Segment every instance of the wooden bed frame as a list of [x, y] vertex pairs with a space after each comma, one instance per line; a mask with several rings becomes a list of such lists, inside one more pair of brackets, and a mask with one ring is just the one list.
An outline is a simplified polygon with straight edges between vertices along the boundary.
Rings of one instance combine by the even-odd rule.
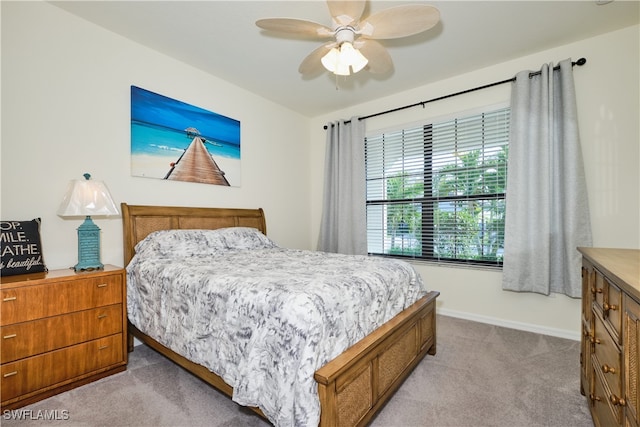
[[[439, 292], [433, 291], [316, 371], [314, 377], [317, 383], [321, 408], [320, 426], [324, 427], [365, 425], [369, 422], [427, 353], [432, 355], [436, 354], [436, 330], [435, 303]], [[124, 242], [124, 261], [126, 266], [133, 256], [135, 244], [154, 231], [168, 229], [213, 229], [238, 226], [254, 227], [266, 234], [266, 224], [263, 209], [198, 208], [159, 206], [134, 206], [122, 203]], [[232, 397], [233, 389], [218, 376], [201, 365], [193, 363], [157, 342], [129, 324], [128, 344], [129, 351], [133, 351], [133, 337], [137, 338], [224, 393]], [[258, 408], [250, 408], [264, 416]]]

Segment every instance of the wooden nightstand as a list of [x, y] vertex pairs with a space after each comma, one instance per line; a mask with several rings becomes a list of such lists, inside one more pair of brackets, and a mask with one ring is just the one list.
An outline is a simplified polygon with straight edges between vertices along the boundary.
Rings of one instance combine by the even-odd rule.
[[126, 273], [124, 269], [107, 264], [103, 270], [76, 272], [70, 269], [0, 278], [0, 287], [1, 405], [2, 409], [14, 409], [125, 370], [127, 362], [126, 339]]

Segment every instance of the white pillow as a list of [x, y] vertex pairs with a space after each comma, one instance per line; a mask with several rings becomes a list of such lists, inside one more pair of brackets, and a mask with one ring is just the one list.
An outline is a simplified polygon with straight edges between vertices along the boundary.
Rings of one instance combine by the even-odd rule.
[[234, 250], [240, 250], [261, 249], [278, 247], [274, 242], [256, 228], [244, 227], [230, 227], [228, 228], [223, 228], [213, 231], [217, 233], [224, 242], [227, 249]]
[[136, 255], [152, 257], [183, 257], [206, 256], [230, 250], [244, 250], [270, 248], [278, 247], [275, 243], [257, 229], [248, 227], [230, 227], [213, 230], [199, 229], [181, 229], [163, 230], [152, 232], [135, 246]]

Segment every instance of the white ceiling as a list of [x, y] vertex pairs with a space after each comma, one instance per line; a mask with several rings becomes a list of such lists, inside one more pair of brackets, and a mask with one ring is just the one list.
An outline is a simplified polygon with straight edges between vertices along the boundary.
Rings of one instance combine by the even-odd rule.
[[[296, 70], [306, 55], [324, 42], [265, 33], [254, 24], [259, 18], [284, 17], [304, 19], [332, 26], [326, 2], [318, 0], [296, 1], [90, 1], [51, 1], [56, 5], [76, 15], [143, 45], [196, 67], [245, 89], [310, 117], [326, 113], [495, 64], [635, 24], [640, 23], [640, 2], [617, 0], [601, 6], [596, 0], [549, 1], [443, 1], [421, 2], [435, 6], [441, 11], [441, 22], [431, 30], [408, 38], [384, 41], [394, 62], [394, 71], [386, 75], [373, 75], [365, 71], [349, 77], [336, 78], [328, 72], [304, 79]], [[393, 6], [418, 2], [396, 0], [369, 2], [365, 15]], [[574, 61], [584, 54], [575, 51]], [[548, 58], [551, 63], [565, 58]]]

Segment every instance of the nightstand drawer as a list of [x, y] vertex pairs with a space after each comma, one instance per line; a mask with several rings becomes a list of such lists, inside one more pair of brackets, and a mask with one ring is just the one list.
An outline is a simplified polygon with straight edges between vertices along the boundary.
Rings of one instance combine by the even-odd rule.
[[21, 360], [17, 362], [9, 363], [2, 365], [1, 374], [1, 392], [3, 402], [28, 393], [36, 394], [46, 388], [54, 385], [58, 386], [78, 380], [81, 376], [95, 373], [95, 371], [119, 363], [124, 364], [123, 353], [123, 334], [117, 334], [111, 336]]
[[122, 304], [115, 304], [110, 306], [100, 307], [95, 309], [76, 312], [70, 314], [51, 317], [33, 321], [4, 326], [0, 328], [1, 364], [40, 354], [49, 351], [77, 344], [113, 334], [123, 332], [123, 323]]
[[2, 290], [0, 301], [0, 324], [4, 326], [11, 324], [53, 316], [122, 302], [123, 286], [121, 273], [94, 277], [80, 278], [49, 284], [18, 287]]

